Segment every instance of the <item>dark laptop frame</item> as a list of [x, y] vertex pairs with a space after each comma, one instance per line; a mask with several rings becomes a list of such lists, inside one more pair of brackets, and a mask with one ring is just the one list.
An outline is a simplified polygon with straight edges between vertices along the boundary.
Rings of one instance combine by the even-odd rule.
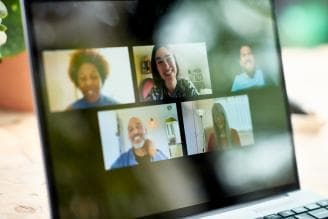
[[[36, 60], [41, 60], [40, 55], [36, 46], [36, 40], [34, 35], [31, 5], [36, 2], [53, 2], [55, 1], [41, 0], [21, 0], [25, 20], [24, 25], [26, 38], [25, 40], [28, 48], [30, 60], [30, 67], [34, 94], [35, 108], [37, 115], [42, 148], [43, 158], [46, 174], [51, 214], [52, 218], [59, 218], [58, 200], [56, 195], [53, 172], [53, 166], [50, 151], [47, 145], [49, 145], [49, 140], [47, 133], [48, 128], [46, 119], [47, 115], [45, 102], [42, 102], [44, 95], [42, 92], [42, 83], [40, 79], [40, 73], [39, 64]], [[210, 202], [202, 204], [191, 206], [184, 208], [149, 216], [150, 217], [177, 217], [191, 215], [207, 211], [238, 204], [279, 195], [289, 192], [295, 191], [300, 189], [299, 176], [297, 168], [293, 138], [291, 138], [292, 149], [296, 180], [295, 182], [289, 185], [280, 186], [272, 188], [254, 192], [236, 196], [215, 202]], [[274, 0], [271, 0], [272, 14], [272, 19], [274, 27], [275, 42], [277, 46], [279, 61], [279, 68], [281, 75], [284, 99], [286, 108], [286, 112], [288, 119], [290, 114], [288, 106], [288, 101], [283, 71], [279, 38], [274, 4]], [[287, 123], [291, 135], [292, 137], [292, 128], [290, 118]], [[68, 0], [58, 0], [57, 3], [70, 1]]]

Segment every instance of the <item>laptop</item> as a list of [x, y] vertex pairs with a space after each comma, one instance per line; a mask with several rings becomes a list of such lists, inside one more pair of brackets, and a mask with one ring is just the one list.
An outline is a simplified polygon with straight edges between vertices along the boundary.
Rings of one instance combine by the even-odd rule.
[[58, 1], [30, 0], [24, 2], [25, 27], [30, 57], [35, 99], [39, 122], [52, 218], [234, 218], [327, 218], [327, 202], [317, 195], [300, 189], [279, 46], [274, 10], [274, 3], [270, 1], [226, 0], [96, 1]]

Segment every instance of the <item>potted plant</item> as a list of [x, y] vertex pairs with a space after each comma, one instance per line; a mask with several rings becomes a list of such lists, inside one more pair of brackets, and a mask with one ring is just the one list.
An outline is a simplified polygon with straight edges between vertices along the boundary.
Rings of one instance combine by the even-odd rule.
[[32, 97], [30, 80], [28, 60], [27, 52], [25, 48], [22, 24], [21, 10], [19, 0], [6, 0], [2, 1], [0, 0], [0, 108], [6, 108], [6, 109], [30, 111], [33, 109], [32, 102]]

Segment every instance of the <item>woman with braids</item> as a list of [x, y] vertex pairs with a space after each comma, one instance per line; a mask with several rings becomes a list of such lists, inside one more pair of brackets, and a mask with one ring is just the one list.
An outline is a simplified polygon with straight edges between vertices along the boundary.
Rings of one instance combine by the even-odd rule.
[[70, 105], [67, 109], [78, 109], [109, 105], [117, 104], [118, 102], [111, 98], [101, 94], [101, 89], [110, 72], [108, 63], [99, 53], [93, 50], [87, 49], [82, 49], [74, 52], [71, 57], [68, 71], [70, 79], [83, 95], [83, 97], [79, 99]]
[[231, 148], [241, 146], [239, 135], [236, 129], [230, 128], [225, 111], [223, 107], [220, 103], [214, 103], [212, 109], [212, 117], [213, 121], [214, 133], [211, 134], [208, 141], [208, 151], [219, 150]]

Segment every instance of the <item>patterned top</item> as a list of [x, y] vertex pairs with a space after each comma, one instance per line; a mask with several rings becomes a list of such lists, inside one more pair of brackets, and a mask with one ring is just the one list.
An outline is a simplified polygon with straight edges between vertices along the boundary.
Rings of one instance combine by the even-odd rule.
[[177, 84], [173, 94], [171, 96], [168, 92], [165, 86], [155, 87], [152, 88], [146, 99], [149, 100], [166, 100], [180, 98], [187, 97], [198, 96], [199, 94], [192, 82], [186, 79], [177, 79]]

